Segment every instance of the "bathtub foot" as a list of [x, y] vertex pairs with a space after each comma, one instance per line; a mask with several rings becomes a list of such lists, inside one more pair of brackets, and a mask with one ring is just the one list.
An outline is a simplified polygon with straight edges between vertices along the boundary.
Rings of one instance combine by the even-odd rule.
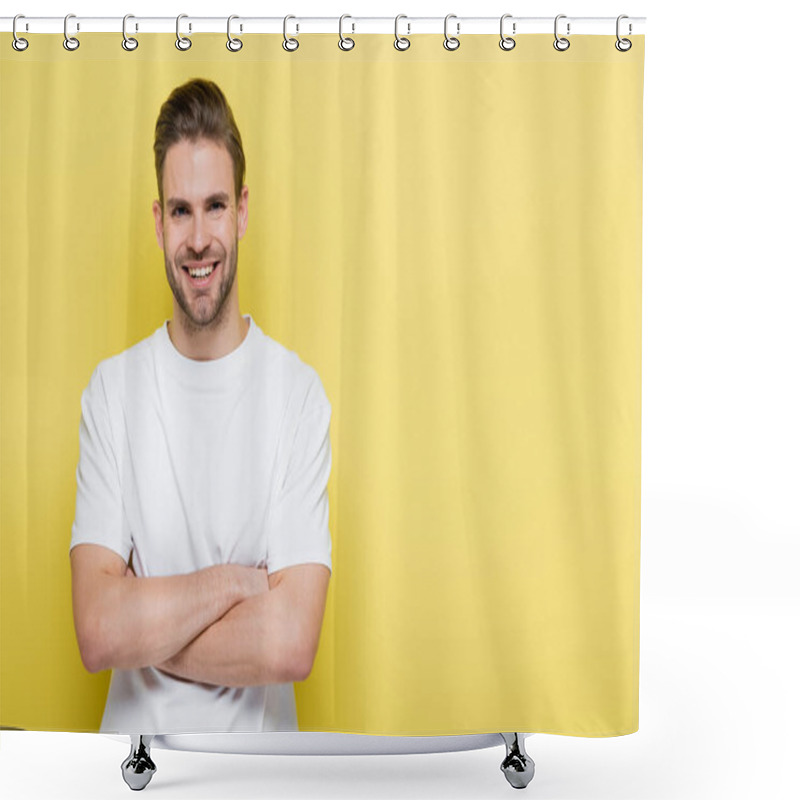
[[132, 790], [138, 791], [144, 789], [149, 783], [156, 770], [156, 766], [150, 756], [150, 744], [154, 735], [139, 735], [131, 734], [131, 750], [129, 755], [121, 765], [123, 779]]
[[500, 767], [510, 785], [515, 788], [522, 789], [526, 787], [534, 777], [535, 764], [525, 751], [523, 735], [518, 733], [501, 733], [505, 744], [507, 754]]

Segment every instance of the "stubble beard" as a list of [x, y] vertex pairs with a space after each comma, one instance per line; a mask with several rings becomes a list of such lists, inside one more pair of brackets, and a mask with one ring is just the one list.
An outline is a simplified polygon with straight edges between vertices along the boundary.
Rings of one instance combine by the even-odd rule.
[[226, 320], [227, 302], [236, 276], [238, 257], [238, 242], [234, 239], [233, 248], [226, 258], [222, 260], [217, 269], [222, 271], [216, 293], [211, 295], [206, 293], [200, 302], [191, 303], [187, 297], [182, 282], [181, 268], [173, 260], [171, 264], [165, 254], [165, 266], [168, 282], [175, 298], [184, 316], [183, 324], [189, 334], [217, 328]]

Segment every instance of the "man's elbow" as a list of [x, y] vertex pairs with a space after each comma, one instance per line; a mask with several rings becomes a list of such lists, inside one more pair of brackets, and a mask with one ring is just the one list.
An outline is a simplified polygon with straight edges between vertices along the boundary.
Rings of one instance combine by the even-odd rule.
[[82, 635], [78, 632], [78, 644], [81, 660], [85, 668], [88, 672], [93, 674], [110, 668], [108, 664], [108, 657], [101, 646], [102, 643], [100, 637], [87, 634]]
[[95, 674], [104, 670], [107, 668], [101, 658], [97, 657], [93, 654], [86, 654], [85, 656], [83, 652], [81, 654], [82, 661], [85, 668], [90, 674]]
[[110, 669], [115, 666], [114, 643], [112, 639], [113, 628], [109, 627], [110, 619], [97, 608], [81, 614], [74, 613], [73, 618], [77, 642], [82, 662], [86, 670], [92, 674]]
[[285, 652], [278, 665], [271, 667], [271, 682], [287, 683], [305, 681], [310, 675], [316, 653], [308, 648], [295, 648]]
[[293, 682], [301, 682], [306, 680], [312, 671], [315, 655], [314, 651], [308, 651], [295, 658]]

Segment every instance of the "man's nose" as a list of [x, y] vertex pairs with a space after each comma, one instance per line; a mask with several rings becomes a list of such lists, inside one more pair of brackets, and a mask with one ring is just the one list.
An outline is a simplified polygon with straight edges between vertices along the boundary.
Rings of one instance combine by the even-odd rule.
[[210, 227], [204, 219], [202, 215], [194, 215], [192, 225], [189, 244], [196, 254], [200, 257], [210, 242]]

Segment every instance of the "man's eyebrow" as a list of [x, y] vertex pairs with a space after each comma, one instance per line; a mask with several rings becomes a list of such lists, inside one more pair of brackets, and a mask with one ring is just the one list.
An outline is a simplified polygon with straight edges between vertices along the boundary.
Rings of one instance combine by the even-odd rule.
[[[222, 191], [213, 194], [206, 198], [206, 204], [209, 205], [215, 202], [221, 202], [227, 204], [229, 201], [229, 196], [227, 192]], [[190, 203], [182, 198], [170, 198], [167, 202], [167, 209], [170, 211], [179, 206], [191, 207]]]

